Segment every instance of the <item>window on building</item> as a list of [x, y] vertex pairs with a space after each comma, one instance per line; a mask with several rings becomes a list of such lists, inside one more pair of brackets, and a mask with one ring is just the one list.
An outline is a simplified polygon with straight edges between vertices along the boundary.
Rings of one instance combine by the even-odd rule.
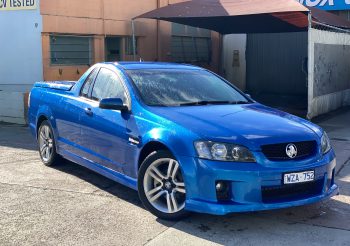
[[119, 37], [111, 36], [107, 36], [105, 39], [105, 60], [108, 62], [120, 61], [121, 59], [121, 38]]
[[[125, 54], [128, 55], [133, 55], [133, 37], [131, 36], [127, 36], [129, 37], [125, 37]], [[137, 45], [138, 41], [137, 43], [137, 38], [135, 38], [135, 50], [137, 55], [138, 51], [137, 53], [137, 47], [138, 47]]]
[[172, 32], [171, 49], [172, 59], [174, 62], [197, 63], [205, 63], [209, 64], [211, 61], [211, 33], [209, 30], [197, 28], [192, 27], [173, 23], [172, 28]]
[[92, 37], [76, 36], [50, 35], [50, 52], [51, 56], [50, 59], [52, 65], [88, 65], [92, 64], [92, 53], [93, 55], [92, 46]]
[[210, 63], [211, 57], [211, 39], [204, 37], [194, 37], [176, 36], [172, 36], [172, 57], [173, 61], [177, 62], [196, 63]]

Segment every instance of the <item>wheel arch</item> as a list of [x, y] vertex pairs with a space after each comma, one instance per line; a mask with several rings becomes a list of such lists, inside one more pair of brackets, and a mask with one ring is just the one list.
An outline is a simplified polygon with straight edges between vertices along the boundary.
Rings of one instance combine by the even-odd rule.
[[35, 124], [36, 130], [35, 128], [36, 135], [37, 137], [37, 133], [41, 124], [44, 120], [47, 120], [51, 126], [54, 134], [55, 138], [59, 135], [58, 134], [56, 127], [56, 122], [54, 116], [53, 118], [53, 113], [49, 105], [43, 104], [45, 105], [40, 106], [36, 115], [36, 126]]
[[39, 116], [36, 124], [36, 137], [38, 140], [38, 135], [39, 129], [42, 123], [42, 122], [46, 121], [50, 121], [49, 120], [47, 116], [42, 114], [42, 115]]
[[44, 121], [47, 121], [50, 126], [52, 130], [54, 140], [56, 144], [55, 145], [56, 152], [58, 153], [59, 149], [57, 141], [57, 137], [58, 135], [55, 128], [53, 126], [52, 122], [50, 121], [50, 117], [49, 117], [45, 114], [40, 114], [38, 117], [38, 119], [36, 125], [36, 133], [35, 131], [37, 142], [38, 140], [39, 129], [41, 125]]
[[148, 156], [152, 153], [156, 151], [162, 150], [166, 150], [170, 152], [173, 156], [174, 154], [169, 147], [165, 144], [158, 140], [151, 140], [145, 144], [141, 150], [138, 159], [138, 164], [137, 169], [138, 171], [140, 167], [143, 162], [146, 158]]
[[139, 154], [138, 159], [136, 172], [137, 178], [139, 175], [139, 171], [142, 164], [145, 159], [152, 153], [156, 151], [163, 150], [168, 151], [175, 159], [180, 165], [180, 168], [183, 173], [183, 176], [186, 183], [188, 178], [186, 174], [184, 173], [194, 173], [193, 169], [196, 167], [192, 165], [184, 165], [183, 159], [181, 155], [181, 154], [178, 153], [168, 145], [158, 139], [152, 139], [144, 145]]
[[161, 128], [157, 128], [150, 131], [142, 137], [142, 146], [136, 160], [137, 167], [135, 164], [136, 176], [138, 173], [138, 171], [142, 163], [148, 155], [155, 151], [160, 150], [166, 150], [170, 152], [175, 159], [180, 160], [182, 156], [194, 156], [193, 139], [195, 139], [195, 136], [187, 135], [185, 138], [175, 133], [179, 131]]

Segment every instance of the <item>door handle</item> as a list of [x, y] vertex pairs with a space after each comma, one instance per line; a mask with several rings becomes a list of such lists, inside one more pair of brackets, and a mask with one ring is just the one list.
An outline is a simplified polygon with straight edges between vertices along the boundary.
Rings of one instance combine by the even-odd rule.
[[84, 109], [85, 113], [89, 116], [92, 116], [93, 114], [92, 110], [90, 109], [92, 108], [86, 108]]

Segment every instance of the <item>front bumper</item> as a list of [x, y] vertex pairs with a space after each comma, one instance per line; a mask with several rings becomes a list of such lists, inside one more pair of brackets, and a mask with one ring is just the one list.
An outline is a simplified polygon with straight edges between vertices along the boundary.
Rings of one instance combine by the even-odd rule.
[[[179, 158], [183, 171], [186, 184], [186, 209], [190, 211], [221, 215], [237, 212], [277, 209], [314, 203], [330, 197], [339, 193], [339, 188], [334, 182], [334, 173], [336, 162], [333, 150], [319, 160], [306, 164], [300, 165], [296, 162], [281, 162], [279, 167], [268, 167], [255, 163], [234, 163], [204, 160], [196, 158], [184, 157]], [[284, 173], [293, 172], [303, 172], [301, 171], [314, 170], [315, 174], [315, 182], [303, 183], [296, 190], [290, 185], [284, 185], [282, 178]], [[218, 199], [215, 184], [219, 181], [225, 181], [229, 187], [229, 198], [223, 201]], [[289, 194], [292, 190], [294, 194]]]

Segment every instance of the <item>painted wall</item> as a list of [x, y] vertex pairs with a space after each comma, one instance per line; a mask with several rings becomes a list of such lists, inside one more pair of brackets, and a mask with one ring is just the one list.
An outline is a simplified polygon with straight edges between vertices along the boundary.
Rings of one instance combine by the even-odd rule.
[[349, 59], [350, 53], [350, 35], [346, 33], [340, 33], [310, 29], [308, 36], [309, 36], [309, 47], [308, 51], [309, 55], [308, 92], [308, 118], [312, 118], [331, 111], [341, 107], [350, 105], [350, 63]]
[[25, 92], [29, 91], [35, 81], [39, 81], [43, 79], [42, 48], [41, 41], [42, 19], [40, 15], [39, 4], [36, 10], [2, 10], [0, 13], [0, 48], [1, 46], [0, 61], [0, 121], [24, 124], [25, 107], [26, 103], [24, 102]]
[[[131, 19], [136, 16], [151, 10], [185, 0], [73, 0], [41, 0], [41, 12], [43, 19], [43, 31], [42, 35], [44, 78], [46, 80], [76, 80], [89, 68], [86, 66], [55, 66], [50, 64], [50, 45], [49, 34], [54, 33], [76, 35], [88, 35], [93, 37], [94, 41], [94, 63], [105, 60], [105, 43], [104, 41], [106, 36], [132, 36]], [[138, 58], [141, 57], [145, 61], [171, 61], [171, 23], [162, 21], [158, 22], [154, 20], [138, 19], [135, 22], [135, 32], [138, 39]], [[213, 71], [217, 71], [219, 56], [214, 52], [218, 53], [219, 47], [219, 37], [216, 33], [212, 35], [213, 49], [213, 61], [210, 67]], [[134, 56], [121, 53], [122, 60], [132, 60]]]
[[[88, 68], [88, 66], [56, 66], [50, 64], [50, 43], [49, 34], [53, 33], [73, 35], [87, 35], [92, 37], [94, 41], [94, 50], [93, 48], [94, 58], [93, 63], [101, 62], [105, 60], [105, 36], [131, 36], [131, 19], [139, 14], [157, 8], [158, 1], [154, 0], [153, 1], [145, 0], [141, 1], [109, 0], [54, 0], [41, 0], [41, 12], [43, 19], [43, 31], [42, 35], [44, 78], [46, 80], [77, 80]], [[156, 21], [150, 20], [137, 20], [135, 25], [138, 38], [139, 54], [144, 60], [155, 60], [157, 47], [156, 44]], [[122, 60], [129, 60], [133, 57], [122, 54]]]
[[0, 42], [1, 51], [0, 56], [0, 90], [6, 91], [25, 92], [29, 90], [34, 82], [43, 79], [41, 38], [42, 22], [39, 7], [35, 10], [23, 10], [1, 11], [0, 14], [0, 31], [1, 35]]
[[225, 35], [223, 38], [223, 52], [222, 56], [223, 64], [223, 74], [226, 79], [235, 85], [239, 88], [244, 91], [246, 88], [246, 44], [247, 34], [232, 34], [230, 35]]

